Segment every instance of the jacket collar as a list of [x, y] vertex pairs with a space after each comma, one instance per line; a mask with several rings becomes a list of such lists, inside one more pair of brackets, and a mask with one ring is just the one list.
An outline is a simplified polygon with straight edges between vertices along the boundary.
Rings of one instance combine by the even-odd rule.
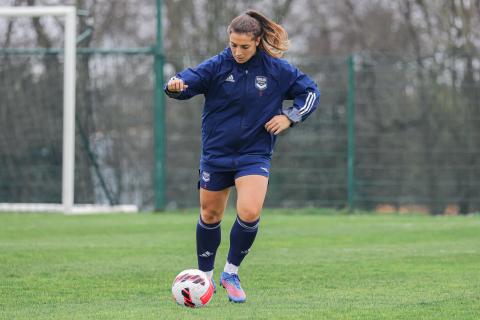
[[246, 62], [242, 64], [238, 64], [235, 60], [231, 51], [230, 47], [228, 47], [224, 49], [223, 54], [224, 54], [230, 59], [238, 66], [242, 66], [246, 68], [248, 67], [252, 67], [257, 66], [261, 64], [262, 58], [265, 53], [262, 49], [257, 49], [257, 52]]

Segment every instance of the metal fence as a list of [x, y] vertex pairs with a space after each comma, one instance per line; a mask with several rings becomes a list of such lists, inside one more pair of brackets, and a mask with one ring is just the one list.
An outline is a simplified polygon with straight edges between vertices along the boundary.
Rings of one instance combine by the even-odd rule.
[[[290, 130], [279, 138], [274, 157], [266, 205], [274, 207], [292, 207], [319, 206], [386, 211], [422, 211], [434, 213], [466, 213], [480, 210], [480, 162], [477, 157], [480, 152], [479, 69], [472, 69], [473, 75], [464, 74], [453, 79], [454, 73], [449, 66], [460, 63], [464, 57], [444, 56], [441, 61], [434, 60], [437, 55], [418, 59], [366, 53], [348, 57], [314, 57], [299, 59], [293, 62], [317, 81], [322, 93], [320, 108], [304, 123]], [[190, 102], [168, 101], [169, 125], [169, 163], [176, 162], [179, 175], [174, 174], [169, 181], [169, 199], [175, 203], [193, 205], [198, 202], [195, 191], [199, 140], [199, 121], [203, 99], [197, 99]], [[173, 125], [174, 119], [185, 118], [180, 127]], [[185, 184], [178, 183], [180, 176], [185, 178]], [[185, 149], [181, 148], [182, 142], [188, 143]]]
[[[309, 57], [291, 61], [314, 78], [322, 92], [320, 108], [304, 123], [289, 130], [279, 137], [272, 164], [266, 207], [346, 207], [373, 210], [417, 210], [438, 213], [480, 211], [480, 109], [479, 102], [480, 80], [478, 68], [463, 68], [463, 74], [453, 70], [465, 57], [445, 56], [439, 62], [436, 56], [418, 59], [368, 53], [347, 57]], [[151, 210], [155, 204], [155, 133], [154, 98], [155, 76], [154, 51], [148, 52], [86, 52], [78, 54], [77, 73], [76, 203], [135, 203], [145, 210]], [[61, 54], [0, 54], [0, 202], [59, 202], [61, 183], [61, 84]], [[188, 101], [166, 100], [165, 118], [166, 142], [166, 174], [166, 208], [198, 206], [197, 182], [200, 147], [200, 127], [203, 98], [196, 97]], [[166, 57], [166, 78], [176, 71], [202, 61], [200, 57], [186, 57], [181, 61]]]
[[[143, 208], [151, 208], [153, 201], [153, 151], [153, 61], [152, 54], [139, 52], [130, 54], [124, 53], [87, 52], [79, 54], [77, 58], [76, 134], [75, 159], [75, 203], [119, 204], [134, 203]], [[0, 202], [61, 203], [63, 89], [62, 84], [63, 75], [62, 56], [55, 52], [42, 51], [35, 53], [9, 53], [1, 56], [0, 79]]]

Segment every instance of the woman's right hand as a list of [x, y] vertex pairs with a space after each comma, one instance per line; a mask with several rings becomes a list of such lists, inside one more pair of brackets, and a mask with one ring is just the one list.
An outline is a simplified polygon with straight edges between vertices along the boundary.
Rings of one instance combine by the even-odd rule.
[[187, 87], [188, 89], [188, 85], [186, 85], [182, 79], [176, 78], [174, 77], [170, 79], [167, 84], [167, 90], [170, 92], [179, 92], [184, 91]]

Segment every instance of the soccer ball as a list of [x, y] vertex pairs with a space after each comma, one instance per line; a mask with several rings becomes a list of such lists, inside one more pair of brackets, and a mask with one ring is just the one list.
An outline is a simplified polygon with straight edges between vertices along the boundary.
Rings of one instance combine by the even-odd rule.
[[178, 274], [172, 284], [172, 295], [177, 304], [193, 308], [202, 307], [208, 304], [213, 296], [214, 290], [213, 283], [204, 272], [196, 269], [187, 269]]

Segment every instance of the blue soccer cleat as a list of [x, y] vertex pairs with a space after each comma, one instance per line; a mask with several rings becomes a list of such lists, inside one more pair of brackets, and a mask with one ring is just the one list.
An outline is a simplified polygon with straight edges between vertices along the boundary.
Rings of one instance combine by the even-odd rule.
[[240, 284], [240, 280], [237, 274], [230, 274], [223, 271], [220, 278], [220, 285], [226, 289], [228, 296], [230, 301], [237, 303], [242, 303], [246, 301], [246, 295]]

